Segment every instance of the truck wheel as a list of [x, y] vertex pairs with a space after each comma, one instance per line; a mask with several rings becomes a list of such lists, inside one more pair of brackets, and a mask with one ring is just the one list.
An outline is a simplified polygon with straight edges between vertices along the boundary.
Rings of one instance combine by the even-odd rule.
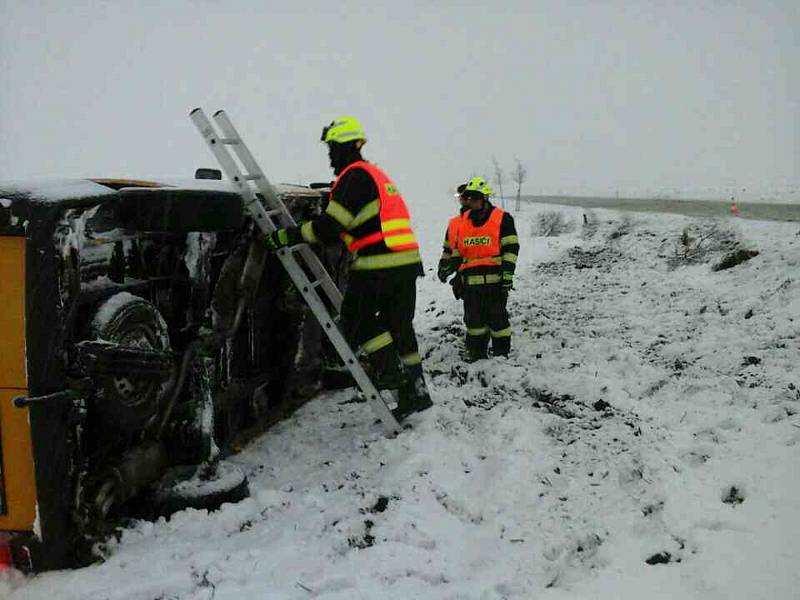
[[205, 463], [199, 466], [185, 466], [172, 468], [159, 482], [149, 500], [152, 505], [152, 515], [165, 516], [187, 508], [216, 510], [224, 503], [237, 502], [249, 496], [248, 480], [241, 468], [225, 460], [216, 462]]
[[[142, 348], [166, 351], [170, 348], [167, 325], [155, 306], [142, 298], [126, 292], [120, 292], [106, 300], [98, 309], [92, 322], [92, 333], [95, 338], [134, 348]], [[130, 376], [107, 376], [98, 376], [99, 397], [95, 408], [101, 423], [132, 433], [141, 429], [150, 418], [156, 414], [158, 399], [165, 382], [160, 377], [144, 375]]]

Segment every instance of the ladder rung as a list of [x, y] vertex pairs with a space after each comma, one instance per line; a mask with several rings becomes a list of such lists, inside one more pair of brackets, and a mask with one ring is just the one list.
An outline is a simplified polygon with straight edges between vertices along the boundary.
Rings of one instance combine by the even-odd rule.
[[218, 141], [222, 144], [229, 145], [233, 145], [240, 144], [241, 140], [238, 138], [219, 138]]
[[[262, 207], [265, 208], [265, 214], [269, 215], [276, 214], [283, 214], [285, 210], [281, 207], [278, 207], [267, 210], [263, 203], [260, 200], [258, 196], [252, 196], [249, 200], [247, 199], [244, 200], [244, 205], [247, 210], [253, 211], [251, 205], [257, 204], [255, 205], [261, 204]], [[259, 213], [262, 211], [254, 209]]]
[[309, 291], [318, 287], [324, 282], [318, 279], [318, 280], [309, 281], [307, 285], [299, 286], [297, 287], [304, 293], [308, 293]]

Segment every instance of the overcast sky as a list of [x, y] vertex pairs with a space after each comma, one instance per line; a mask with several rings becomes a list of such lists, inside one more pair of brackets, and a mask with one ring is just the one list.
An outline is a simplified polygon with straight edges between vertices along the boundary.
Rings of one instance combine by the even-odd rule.
[[370, 139], [364, 155], [385, 168], [414, 203], [435, 201], [472, 174], [489, 174], [492, 154], [507, 168], [519, 157], [530, 173], [524, 189], [530, 193], [636, 192], [655, 189], [732, 189], [800, 185], [800, 3], [795, 0], [732, 2], [711, 1], [671, 2], [394, 2], [146, 1], [0, 0], [0, 180], [45, 176], [190, 176], [197, 165], [216, 166], [187, 116], [193, 107], [225, 108], [273, 181], [310, 181], [330, 178], [325, 149], [318, 142], [321, 126], [341, 113], [360, 117]]

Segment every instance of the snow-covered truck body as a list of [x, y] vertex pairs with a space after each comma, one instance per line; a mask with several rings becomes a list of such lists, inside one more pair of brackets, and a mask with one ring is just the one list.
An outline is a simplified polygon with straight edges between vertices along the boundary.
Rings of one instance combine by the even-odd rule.
[[[316, 390], [319, 379], [320, 338], [318, 326], [291, 288], [280, 264], [266, 252], [242, 206], [240, 196], [222, 181], [198, 180], [175, 182], [98, 179], [32, 183], [0, 182], [0, 562], [34, 570], [68, 567], [91, 559], [91, 546], [110, 532], [121, 517], [164, 508], [170, 502], [146, 502], [166, 479], [188, 466], [215, 464], [232, 446], [294, 409]], [[278, 193], [297, 218], [320, 211], [320, 193], [302, 186], [278, 186]]]

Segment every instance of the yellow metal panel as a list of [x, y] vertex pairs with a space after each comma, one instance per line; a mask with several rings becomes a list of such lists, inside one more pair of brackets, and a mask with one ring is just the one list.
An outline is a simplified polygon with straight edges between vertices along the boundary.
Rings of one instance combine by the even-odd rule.
[[0, 371], [0, 388], [27, 388], [25, 357], [25, 237], [0, 236], [0, 309]]
[[150, 181], [126, 179], [110, 178], [96, 178], [90, 180], [101, 185], [106, 185], [115, 189], [120, 189], [124, 187], [143, 187], [150, 188], [163, 187], [163, 185], [159, 183]]
[[35, 517], [36, 495], [31, 437], [27, 409], [14, 408], [11, 402], [14, 396], [27, 394], [25, 359], [25, 238], [0, 236], [0, 458], [0, 489], [3, 495], [0, 507], [0, 530], [32, 530]]
[[1, 472], [3, 497], [0, 515], [0, 530], [14, 530], [29, 531], [33, 529], [36, 509], [36, 493], [32, 447], [27, 408], [15, 408], [12, 404], [12, 397], [19, 395], [26, 395], [26, 389], [0, 389], [0, 446], [2, 454]]

